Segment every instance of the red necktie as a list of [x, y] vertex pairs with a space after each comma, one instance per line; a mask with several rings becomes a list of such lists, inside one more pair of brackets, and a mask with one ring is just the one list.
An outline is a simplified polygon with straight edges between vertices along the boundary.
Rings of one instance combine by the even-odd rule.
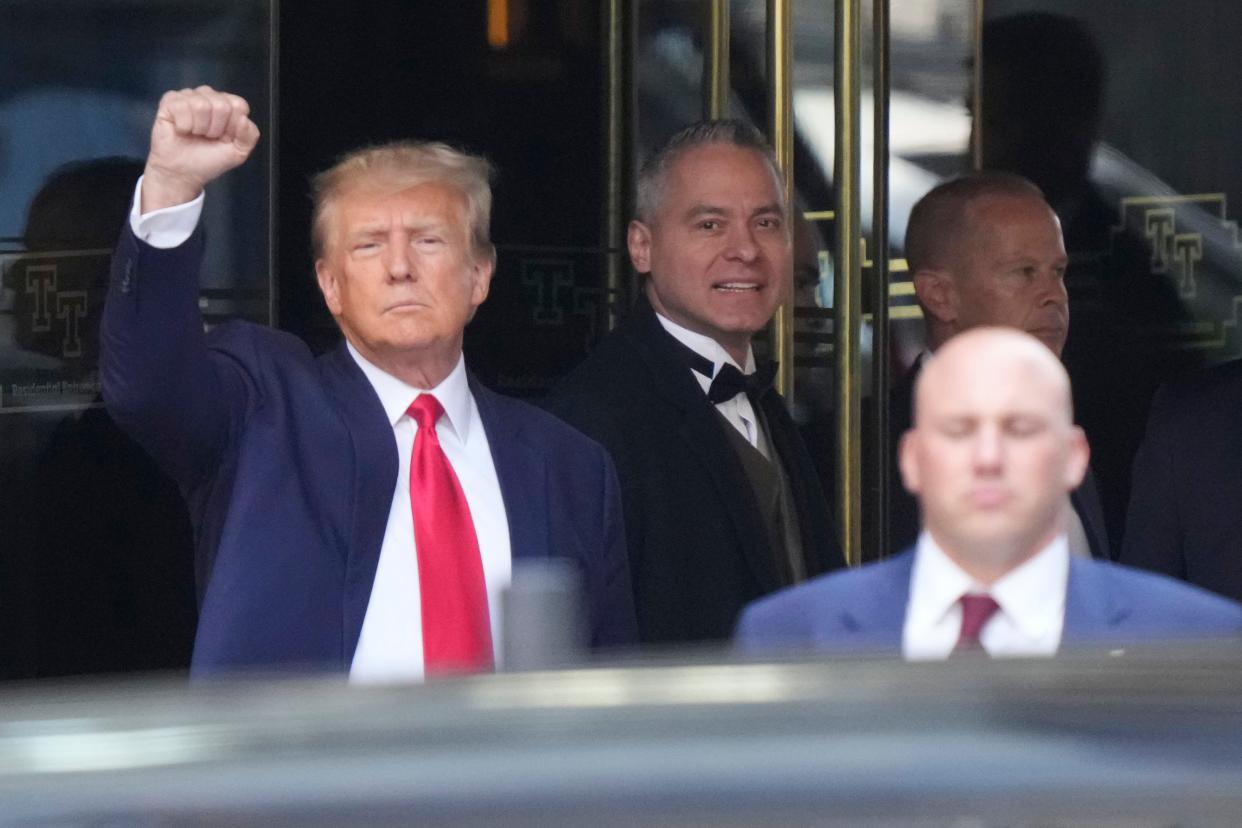
[[406, 410], [418, 425], [410, 465], [410, 494], [418, 562], [425, 671], [427, 675], [480, 671], [492, 668], [493, 657], [486, 589], [477, 539], [466, 498], [458, 480], [438, 440], [435, 424], [444, 410], [434, 396], [422, 393]]
[[962, 611], [962, 618], [959, 638], [954, 651], [977, 649], [981, 648], [980, 633], [983, 627], [999, 608], [997, 602], [989, 595], [964, 594], [960, 600]]

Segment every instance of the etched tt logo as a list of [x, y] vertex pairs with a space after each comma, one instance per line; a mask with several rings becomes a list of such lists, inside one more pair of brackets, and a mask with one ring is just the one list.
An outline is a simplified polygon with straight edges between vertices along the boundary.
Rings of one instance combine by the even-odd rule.
[[32, 297], [31, 316], [31, 332], [48, 333], [53, 331], [54, 324], [58, 323], [61, 336], [61, 356], [65, 358], [76, 358], [82, 356], [81, 322], [87, 317], [89, 308], [87, 293], [83, 290], [57, 290], [58, 269], [56, 264], [31, 265], [26, 268], [25, 292]]
[[1194, 298], [1197, 292], [1196, 269], [1203, 256], [1203, 241], [1200, 233], [1177, 233], [1175, 211], [1172, 207], [1146, 209], [1144, 216], [1144, 229], [1151, 248], [1151, 272], [1155, 274], [1167, 274], [1171, 272], [1176, 275], [1179, 295], [1183, 298]]
[[534, 324], [540, 326], [564, 324], [565, 314], [563, 306], [563, 297], [574, 290], [575, 284], [573, 262], [569, 260], [527, 260], [522, 262], [522, 281], [532, 298]]

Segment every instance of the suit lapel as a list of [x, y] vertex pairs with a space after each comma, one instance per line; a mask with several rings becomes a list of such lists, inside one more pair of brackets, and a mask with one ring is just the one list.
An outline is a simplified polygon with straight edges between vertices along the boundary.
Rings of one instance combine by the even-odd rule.
[[343, 601], [343, 664], [349, 666], [356, 648], [372, 589], [398, 474], [398, 458], [392, 429], [378, 396], [342, 342], [337, 348], [322, 358], [321, 365], [326, 387], [339, 406], [353, 443], [353, 511], [348, 524], [351, 528], [347, 553]]
[[1082, 642], [1096, 638], [1112, 630], [1124, 621], [1131, 611], [1130, 603], [1123, 595], [1112, 587], [1107, 577], [1106, 565], [1071, 556], [1066, 596], [1065, 616], [1062, 637], [1062, 643]]
[[469, 382], [488, 441], [504, 504], [509, 531], [511, 554], [514, 559], [545, 556], [549, 547], [547, 460], [523, 435], [519, 417], [505, 416], [503, 410], [509, 402], [503, 397], [485, 388], [470, 373]]
[[655, 393], [679, 411], [680, 419], [670, 425], [697, 457], [725, 509], [744, 555], [762, 591], [769, 592], [781, 586], [775, 572], [765, 528], [761, 523], [753, 492], [740, 461], [727, 439], [718, 413], [691, 375], [690, 370], [678, 357], [673, 339], [660, 324], [646, 299], [641, 296], [633, 313], [630, 339], [637, 353], [651, 374]]
[[909, 549], [903, 553], [874, 564], [870, 564], [858, 572], [861, 577], [864, 573], [868, 580], [843, 599], [839, 610], [842, 626], [854, 633], [869, 646], [900, 651], [907, 605], [909, 601], [910, 585], [915, 550]]

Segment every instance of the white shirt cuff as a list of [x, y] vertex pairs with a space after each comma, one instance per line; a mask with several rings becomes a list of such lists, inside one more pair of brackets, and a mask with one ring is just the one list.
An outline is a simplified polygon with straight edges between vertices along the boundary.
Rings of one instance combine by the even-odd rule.
[[191, 236], [196, 228], [201, 216], [204, 199], [204, 194], [200, 192], [196, 198], [187, 203], [157, 210], [143, 215], [140, 211], [142, 177], [140, 177], [135, 188], [130, 214], [130, 226], [135, 236], [153, 247], [166, 249], [179, 246]]

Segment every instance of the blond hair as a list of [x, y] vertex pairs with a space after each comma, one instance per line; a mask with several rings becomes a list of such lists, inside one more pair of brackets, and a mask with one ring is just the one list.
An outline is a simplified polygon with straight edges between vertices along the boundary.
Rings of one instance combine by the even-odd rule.
[[472, 253], [476, 259], [494, 261], [495, 255], [489, 232], [492, 197], [490, 184], [493, 168], [484, 157], [464, 152], [438, 142], [397, 141], [355, 150], [345, 155], [332, 167], [316, 175], [312, 180], [313, 203], [312, 238], [314, 256], [317, 260], [324, 255], [330, 230], [335, 219], [335, 205], [342, 195], [355, 188], [370, 187], [390, 192], [396, 192], [430, 182], [444, 183], [458, 190], [465, 199]]

